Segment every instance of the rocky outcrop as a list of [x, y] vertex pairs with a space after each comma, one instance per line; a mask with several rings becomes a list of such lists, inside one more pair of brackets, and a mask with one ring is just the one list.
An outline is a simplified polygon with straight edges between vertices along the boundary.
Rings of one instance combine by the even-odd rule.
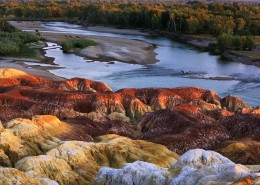
[[10, 167], [14, 165], [17, 161], [25, 157], [29, 156], [33, 156], [42, 154], [47, 151], [57, 146], [62, 142], [58, 139], [53, 137], [50, 132], [45, 132], [42, 127], [35, 124], [32, 124], [30, 120], [19, 119], [15, 119], [5, 124], [5, 128], [0, 133], [0, 166]]
[[44, 78], [33, 75], [28, 74], [22, 71], [17, 70], [9, 68], [0, 68], [0, 86], [5, 86], [3, 87], [12, 86], [16, 86], [20, 85], [23, 86], [27, 86], [44, 89], [51, 89], [55, 90], [72, 91], [93, 92], [110, 92], [112, 91], [110, 87], [104, 83], [91, 80], [87, 79], [75, 78], [67, 80], [61, 81], [57, 81]]
[[257, 116], [253, 114], [235, 114], [237, 115], [226, 117], [221, 120], [222, 125], [224, 125], [227, 129], [233, 139], [245, 137], [259, 136], [260, 134], [260, 116]]
[[211, 149], [220, 143], [228, 139], [229, 135], [226, 129], [219, 123], [215, 120], [203, 114], [200, 108], [196, 106], [192, 105], [183, 105], [170, 109], [165, 109], [158, 111], [146, 114], [143, 118], [138, 124], [139, 129], [143, 134], [143, 138], [153, 142], [162, 144], [166, 146], [170, 149], [180, 154], [181, 154], [192, 148], [200, 148]]
[[170, 151], [164, 146], [140, 140], [132, 140], [125, 137], [114, 135], [99, 136], [94, 142], [70, 141], [66, 141], [42, 155], [25, 157], [17, 162], [14, 166], [16, 168], [6, 168], [0, 167], [0, 184], [9, 185], [13, 184], [58, 185], [77, 185], [94, 184], [98, 185], [109, 184], [117, 185], [138, 184], [142, 185], [149, 184], [187, 184], [191, 185], [200, 184], [235, 184], [240, 184], [247, 183], [256, 184], [260, 182], [259, 166], [245, 166], [234, 163], [227, 158], [215, 152], [198, 149], [191, 150], [180, 156]]
[[45, 115], [41, 116], [35, 116], [31, 119], [24, 119], [20, 118], [14, 119], [4, 124], [4, 126], [0, 125], [0, 166], [4, 166], [9, 167], [13, 166], [17, 161], [25, 157], [30, 156], [34, 156], [43, 154], [62, 143], [61, 140], [74, 140], [93, 141], [93, 137], [101, 135], [110, 134], [118, 134], [133, 138], [139, 138], [140, 134], [130, 128], [126, 125], [121, 122], [116, 121], [110, 122], [95, 122], [86, 118], [76, 118], [68, 120], [68, 122], [64, 122], [53, 116], [49, 115]]
[[166, 108], [171, 108], [184, 103], [190, 103], [210, 110], [220, 108], [220, 97], [212, 91], [199, 88], [191, 87], [169, 89], [158, 89], [154, 88], [140, 89], [126, 89], [113, 93], [109, 87], [103, 83], [90, 80], [77, 78], [60, 81], [56, 81], [24, 73], [24, 72], [12, 69], [0, 69], [4, 75], [0, 76], [0, 110], [4, 113], [0, 115], [0, 119], [7, 121], [14, 118], [20, 117], [24, 117], [28, 118], [34, 115], [50, 114], [62, 118], [73, 118], [79, 116], [93, 118], [93, 113], [95, 113], [94, 120], [98, 114], [104, 120], [119, 119], [126, 122], [134, 122], [140, 120], [145, 113]]
[[22, 71], [9, 68], [1, 68], [0, 71], [0, 77], [1, 79], [10, 78], [18, 77], [27, 75], [26, 73]]
[[208, 183], [217, 184], [222, 184], [235, 183], [244, 179], [249, 178], [257, 183], [259, 182], [260, 174], [256, 172], [250, 170], [246, 167], [232, 162], [228, 158], [224, 157], [217, 153], [212, 151], [207, 151], [199, 149], [195, 149], [187, 152], [184, 155], [180, 156], [179, 160], [173, 165], [171, 169], [174, 170], [181, 171], [177, 177], [170, 178], [170, 182], [173, 184], [178, 184], [182, 183], [187, 184], [204, 184]]
[[114, 169], [105, 167], [100, 169], [94, 182], [95, 185], [122, 185], [135, 184], [139, 185], [150, 184], [163, 184], [167, 185], [182, 184], [194, 185], [201, 184], [241, 184], [244, 182], [251, 182], [248, 184], [256, 184], [260, 182], [260, 174], [256, 171], [252, 171], [246, 167], [235, 163], [215, 152], [211, 151], [207, 151], [199, 149], [195, 149], [187, 152], [181, 156], [176, 163], [172, 165], [169, 169], [162, 169], [157, 166], [156, 165], [140, 161], [135, 162], [126, 164], [122, 169]]
[[216, 151], [227, 157], [231, 160], [241, 164], [250, 164], [248, 165], [260, 164], [259, 162], [260, 160], [260, 154], [259, 156], [260, 150], [260, 139], [253, 138], [241, 138], [243, 139], [227, 141], [222, 144], [216, 148]]
[[4, 185], [8, 185], [21, 184], [21, 185], [28, 184], [37, 185], [41, 185], [44, 183], [39, 183], [41, 182], [34, 178], [20, 171], [13, 168], [4, 168], [0, 167], [0, 184]]
[[135, 161], [137, 162], [127, 164], [121, 169], [116, 169], [105, 167], [101, 168], [97, 175], [96, 179], [95, 179], [93, 184], [96, 185], [128, 185], [132, 184], [141, 185], [145, 185], [149, 184], [154, 185], [161, 184], [165, 185], [167, 180], [168, 176], [170, 176], [170, 172], [166, 169], [161, 169], [157, 166], [154, 164], [141, 161]]
[[19, 161], [15, 164], [15, 168], [26, 173], [35, 178], [45, 178], [57, 181], [60, 185], [75, 184], [87, 184], [91, 183], [100, 167], [104, 166], [116, 168], [121, 168], [124, 164], [140, 160], [150, 162], [162, 167], [167, 167], [176, 162], [178, 155], [170, 151], [164, 146], [143, 141], [137, 140], [136, 141], [115, 135], [107, 135], [99, 137], [92, 143], [76, 141], [67, 141], [43, 155], [31, 157], [27, 157]]
[[181, 155], [182, 154], [190, 149], [201, 148], [215, 150], [228, 157], [237, 163], [248, 164], [260, 164], [260, 160], [258, 157], [260, 153], [259, 143], [260, 139], [259, 137], [260, 133], [260, 117], [255, 114], [232, 113], [224, 109], [214, 110], [204, 110], [197, 106], [189, 104], [183, 104], [170, 109], [165, 109], [145, 114], [142, 119], [138, 124], [138, 129], [143, 135], [143, 139], [164, 145]]
[[221, 101], [222, 107], [224, 107], [228, 110], [234, 112], [238, 111], [241, 112], [242, 112], [243, 108], [250, 108], [250, 106], [244, 101], [238, 97], [236, 97], [228, 95], [229, 96], [225, 96]]
[[[62, 140], [69, 140], [92, 141], [96, 137], [107, 134], [115, 134], [135, 139], [141, 139], [165, 145], [171, 150], [181, 155], [190, 149], [199, 148], [215, 150], [237, 162], [245, 164], [260, 164], [259, 159], [255, 155], [260, 153], [258, 145], [259, 139], [256, 137], [260, 134], [259, 107], [253, 108], [249, 106], [242, 100], [236, 97], [228, 96], [222, 98], [213, 91], [194, 87], [164, 88], [124, 89], [114, 92], [104, 83], [86, 79], [76, 78], [57, 81], [44, 78], [11, 69], [0, 69], [0, 120], [8, 127], [3, 131], [3, 135], [21, 139], [33, 137], [24, 143], [31, 142], [34, 138], [33, 134], [27, 132], [28, 128], [36, 133], [45, 130], [51, 135]], [[247, 144], [247, 141], [252, 141], [250, 147], [244, 147], [238, 156], [239, 149], [230, 150], [230, 146], [235, 146], [230, 142], [235, 142]], [[6, 156], [9, 149], [5, 147], [3, 151], [0, 147], [0, 163], [10, 166]], [[34, 155], [41, 155], [47, 151], [40, 148]], [[9, 162], [13, 163], [22, 158], [17, 156]], [[52, 115], [56, 117], [43, 117], [34, 115]], [[25, 131], [19, 131], [21, 126]], [[12, 120], [19, 117], [24, 119]], [[44, 143], [42, 139], [38, 143]], [[27, 153], [20, 156], [28, 156]]]

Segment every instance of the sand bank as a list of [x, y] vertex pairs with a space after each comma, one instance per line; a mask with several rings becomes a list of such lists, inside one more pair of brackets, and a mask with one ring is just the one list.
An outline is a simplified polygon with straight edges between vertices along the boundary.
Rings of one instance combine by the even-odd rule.
[[[59, 68], [54, 66], [53, 67], [47, 66], [41, 66], [41, 64], [37, 65], [35, 65], [36, 60], [32, 60], [26, 59], [26, 60], [11, 58], [0, 58], [0, 68], [12, 68], [23, 71], [27, 73], [39, 76], [44, 77], [55, 80], [60, 80], [64, 79], [64, 78], [57, 76], [49, 72], [48, 70], [55, 69]], [[35, 64], [33, 65], [29, 65], [25, 64], [26, 62], [33, 63]]]
[[[156, 54], [154, 51], [154, 46], [151, 44], [142, 41], [111, 37], [99, 36], [86, 36], [73, 34], [52, 32], [41, 26], [41, 22], [36, 22], [12, 21], [11, 24], [22, 30], [39, 30], [43, 38], [49, 41], [56, 42], [60, 42], [67, 39], [74, 38], [87, 38], [95, 41], [98, 45], [94, 47], [86, 48], [75, 53], [85, 57], [89, 57], [93, 59], [98, 59], [108, 61], [119, 61], [129, 63], [140, 64], [145, 65], [149, 64], [153, 64], [157, 62], [156, 58]], [[133, 30], [127, 29], [128, 30], [113, 28], [109, 27], [105, 29], [105, 27], [101, 26], [97, 26], [95, 27], [88, 27], [85, 29], [114, 33], [127, 34], [142, 35], [147, 34], [141, 32], [137, 30]]]

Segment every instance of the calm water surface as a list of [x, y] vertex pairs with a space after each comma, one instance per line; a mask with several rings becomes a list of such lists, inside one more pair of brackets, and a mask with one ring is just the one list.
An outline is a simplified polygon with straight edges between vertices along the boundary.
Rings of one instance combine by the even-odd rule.
[[[115, 61], [115, 64], [109, 64], [103, 61], [95, 61], [87, 60], [73, 54], [65, 54], [59, 48], [46, 50], [46, 56], [55, 58], [54, 63], [65, 68], [50, 71], [53, 73], [66, 78], [79, 77], [89, 78], [105, 82], [115, 90], [123, 88], [132, 87], [140, 88], [147, 87], [167, 87], [194, 86], [212, 89], [222, 96], [229, 94], [235, 95], [241, 97], [253, 106], [260, 105], [260, 69], [254, 66], [246, 65], [230, 61], [222, 61], [219, 56], [215, 56], [211, 55], [207, 52], [200, 52], [195, 49], [184, 44], [173, 41], [167, 38], [146, 36], [127, 35], [106, 33], [88, 31], [79, 25], [57, 22], [43, 24], [43, 26], [54, 32], [60, 32], [74, 34], [105, 36], [132, 39], [136, 39], [157, 45], [155, 51], [157, 54], [158, 63], [150, 65], [127, 64]], [[183, 74], [182, 71], [186, 72], [191, 74]], [[55, 43], [47, 43], [52, 46]]]

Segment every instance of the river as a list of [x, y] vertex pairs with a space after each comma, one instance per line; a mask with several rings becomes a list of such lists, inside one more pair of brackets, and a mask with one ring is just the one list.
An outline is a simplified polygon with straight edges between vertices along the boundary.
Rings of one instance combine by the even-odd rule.
[[[252, 106], [260, 105], [260, 68], [253, 66], [230, 61], [224, 61], [218, 56], [211, 55], [207, 52], [203, 52], [199, 51], [194, 48], [167, 38], [159, 37], [128, 35], [105, 33], [85, 30], [83, 26], [72, 24], [59, 22], [43, 23], [42, 26], [54, 32], [60, 32], [72, 34], [92, 35], [124, 38], [141, 40], [156, 45], [156, 50], [158, 62], [154, 64], [148, 65], [128, 64], [115, 61], [114, 65], [107, 62], [87, 60], [73, 54], [64, 54], [60, 48], [46, 50], [46, 56], [55, 58], [54, 63], [64, 68], [49, 71], [57, 75], [68, 78], [77, 77], [89, 78], [107, 83], [114, 91], [122, 88], [167, 87], [193, 86], [211, 89], [223, 96], [229, 94], [239, 96]], [[48, 45], [55, 45], [55, 43], [48, 43]]]

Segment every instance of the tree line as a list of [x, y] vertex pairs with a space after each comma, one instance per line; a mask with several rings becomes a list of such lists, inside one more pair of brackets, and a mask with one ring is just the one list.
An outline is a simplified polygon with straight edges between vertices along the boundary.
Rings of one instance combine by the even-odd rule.
[[0, 12], [1, 16], [6, 17], [14, 16], [19, 19], [29, 19], [33, 20], [38, 19], [44, 20], [49, 19], [56, 19], [66, 21], [75, 22], [87, 25], [91, 24], [114, 25], [125, 27], [135, 27], [160, 31], [167, 31], [174, 34], [209, 34], [218, 37], [223, 34], [227, 33], [228, 34], [242, 36], [253, 35], [260, 35], [260, 7], [258, 3], [253, 4], [231, 3], [204, 3], [178, 4], [156, 3], [119, 3], [110, 3], [101, 1], [100, 3], [88, 3], [76, 1], [63, 1], [59, 2], [51, 1], [46, 2], [13, 3], [7, 3], [0, 5]]
[[140, 27], [158, 30], [166, 30], [178, 34], [206, 34], [219, 35], [223, 33], [229, 33], [241, 35], [260, 35], [260, 9], [259, 4], [254, 5], [234, 3], [225, 4], [217, 3], [212, 4], [198, 3], [190, 5], [184, 5], [176, 4], [172, 5], [153, 3], [155, 4], [148, 4], [144, 3], [140, 4], [136, 3], [121, 4], [115, 3], [103, 3], [89, 4], [76, 1], [68, 2], [54, 2], [39, 2], [17, 3], [7, 3], [0, 6], [0, 11], [2, 16], [8, 16], [13, 15], [18, 18], [33, 19], [40, 19], [57, 18], [68, 21], [75, 21], [87, 24], [105, 24], [132, 27]]

